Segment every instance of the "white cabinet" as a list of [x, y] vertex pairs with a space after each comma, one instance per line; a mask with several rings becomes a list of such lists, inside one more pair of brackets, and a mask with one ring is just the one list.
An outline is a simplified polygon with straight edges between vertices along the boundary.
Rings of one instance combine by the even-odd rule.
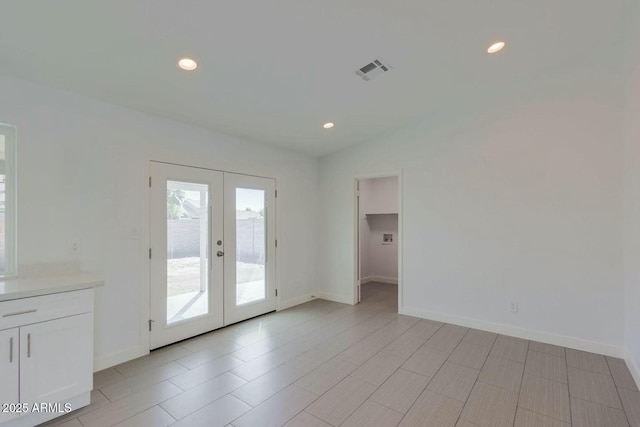
[[[17, 327], [12, 329], [0, 331], [0, 378], [2, 379], [0, 383], [0, 403], [17, 403], [19, 400], [19, 331]], [[0, 422], [7, 421], [18, 416], [18, 412], [0, 412]]]
[[[26, 426], [35, 425], [63, 414], [67, 403], [74, 410], [87, 404], [92, 385], [93, 369], [93, 290], [81, 290], [0, 302], [0, 391], [0, 402], [22, 405], [17, 412], [14, 407], [0, 415], [0, 427]], [[34, 405], [46, 404], [44, 411], [32, 411]]]
[[51, 402], [59, 402], [92, 388], [92, 376], [86, 373], [92, 373], [92, 359], [86, 356], [92, 354], [93, 343], [92, 338], [92, 314], [83, 314], [35, 324], [20, 328], [20, 397], [21, 401], [30, 403]]

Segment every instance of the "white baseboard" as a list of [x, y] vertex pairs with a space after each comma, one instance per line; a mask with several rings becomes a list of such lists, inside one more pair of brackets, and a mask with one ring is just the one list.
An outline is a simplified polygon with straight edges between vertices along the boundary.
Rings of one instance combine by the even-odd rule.
[[398, 278], [394, 278], [378, 276], [366, 276], [368, 277], [361, 278], [360, 282], [361, 284], [365, 284], [371, 282], [376, 282], [392, 284], [398, 285]]
[[336, 294], [324, 292], [319, 292], [314, 294], [315, 297], [318, 298], [327, 300], [346, 304], [353, 305], [355, 304], [354, 299], [353, 301], [354, 296]]
[[625, 357], [625, 351], [623, 347], [586, 340], [579, 338], [571, 337], [527, 329], [509, 325], [442, 313], [424, 309], [417, 307], [404, 306], [400, 308], [400, 314], [406, 315], [468, 327], [501, 334], [570, 348], [585, 351], [616, 357]]
[[277, 311], [281, 311], [294, 306], [305, 303], [316, 298], [312, 294], [304, 295], [286, 300], [279, 302], [278, 306]]
[[637, 386], [640, 388], [640, 369], [638, 365], [635, 360], [627, 349], [626, 354], [625, 360], [628, 367], [635, 381]]
[[102, 356], [94, 358], [94, 372], [100, 371], [130, 360], [149, 354], [149, 348], [140, 345]]

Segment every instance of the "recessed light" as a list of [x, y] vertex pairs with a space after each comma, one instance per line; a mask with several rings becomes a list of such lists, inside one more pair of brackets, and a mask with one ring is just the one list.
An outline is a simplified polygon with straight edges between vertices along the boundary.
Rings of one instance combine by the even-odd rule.
[[505, 42], [501, 41], [500, 41], [493, 43], [487, 50], [487, 52], [491, 54], [494, 53], [498, 52], [504, 48], [505, 46]]
[[191, 58], [185, 57], [184, 58], [180, 58], [178, 61], [178, 67], [186, 71], [192, 71], [196, 69], [197, 68], [197, 64], [195, 60]]
[[324, 130], [325, 129], [330, 129], [334, 127], [334, 123], [330, 122], [328, 122], [323, 125]]

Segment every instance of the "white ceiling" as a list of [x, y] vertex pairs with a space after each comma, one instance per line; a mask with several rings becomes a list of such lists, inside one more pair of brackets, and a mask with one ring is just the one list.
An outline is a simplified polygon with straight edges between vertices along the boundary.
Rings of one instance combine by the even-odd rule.
[[[515, 78], [523, 83], [540, 75], [580, 65], [621, 63], [632, 5], [638, 0], [234, 0], [54, 0], [1, 0], [0, 5], [0, 74], [26, 79], [256, 141], [286, 147], [314, 155], [324, 155], [405, 124], [471, 97], [479, 97]], [[394, 66], [391, 72], [365, 83], [353, 71], [380, 56]], [[199, 64], [197, 71], [188, 74], [175, 67], [178, 56], [195, 56]], [[500, 38], [508, 43], [504, 51], [492, 56], [485, 53], [489, 43]], [[329, 132], [320, 126], [328, 120], [337, 123]]]

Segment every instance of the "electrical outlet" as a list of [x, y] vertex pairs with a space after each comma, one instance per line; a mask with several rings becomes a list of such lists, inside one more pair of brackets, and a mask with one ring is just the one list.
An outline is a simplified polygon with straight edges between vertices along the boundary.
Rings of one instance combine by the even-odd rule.
[[75, 255], [76, 254], [78, 254], [80, 250], [80, 245], [79, 241], [75, 240], [70, 243], [70, 252]]
[[517, 302], [511, 302], [509, 308], [510, 312], [515, 313], [517, 313], [519, 310], [519, 303]]
[[134, 227], [130, 229], [129, 234], [129, 238], [132, 240], [139, 240], [140, 238], [140, 232], [138, 228], [136, 227]]

